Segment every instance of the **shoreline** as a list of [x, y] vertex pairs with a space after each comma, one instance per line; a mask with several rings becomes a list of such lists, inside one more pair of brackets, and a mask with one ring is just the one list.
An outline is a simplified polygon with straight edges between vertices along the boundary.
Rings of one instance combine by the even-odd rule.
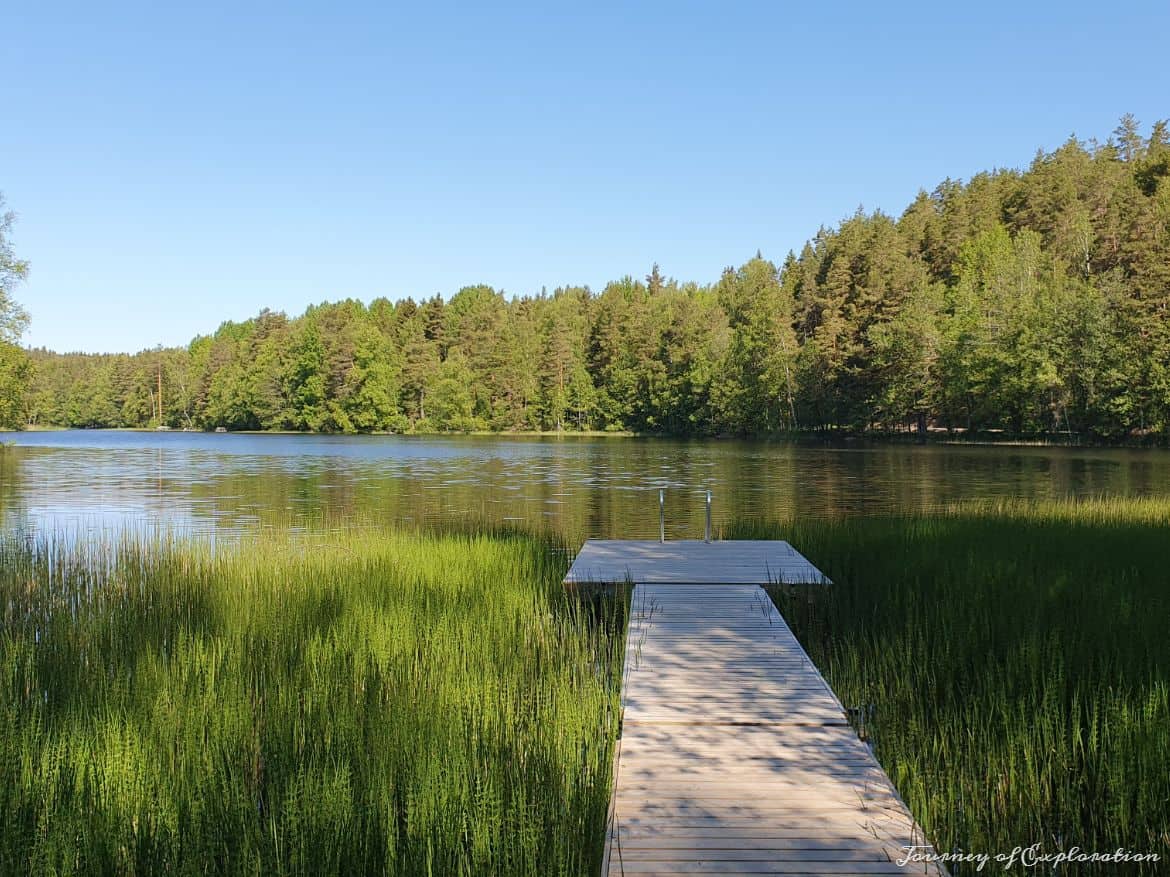
[[1094, 437], [1084, 438], [1062, 434], [1013, 434], [990, 431], [956, 432], [934, 430], [924, 436], [913, 432], [873, 432], [837, 430], [817, 430], [739, 435], [724, 434], [712, 435], [600, 430], [569, 430], [553, 431], [531, 430], [487, 430], [412, 432], [372, 431], [347, 433], [335, 432], [287, 430], [230, 430], [220, 433], [210, 429], [161, 429], [146, 427], [75, 427], [37, 424], [17, 430], [0, 430], [0, 435], [17, 435], [25, 433], [83, 432], [106, 433], [158, 433], [226, 435], [389, 437], [429, 439], [442, 438], [547, 438], [570, 439], [589, 438], [664, 439], [678, 441], [754, 442], [829, 446], [833, 447], [857, 445], [887, 446], [900, 445], [1035, 448], [1130, 449], [1170, 450], [1170, 437], [1157, 434], [1119, 438]]

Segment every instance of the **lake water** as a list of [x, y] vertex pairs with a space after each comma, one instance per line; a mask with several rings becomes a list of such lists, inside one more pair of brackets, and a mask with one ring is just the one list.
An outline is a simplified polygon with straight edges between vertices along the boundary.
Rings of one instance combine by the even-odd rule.
[[835, 447], [758, 442], [566, 437], [354, 437], [94, 431], [0, 434], [0, 513], [0, 528], [23, 531], [172, 527], [189, 533], [229, 535], [264, 527], [317, 527], [350, 519], [413, 522], [486, 521], [557, 529], [570, 538], [658, 536], [657, 489], [667, 489], [667, 534], [674, 538], [702, 536], [705, 490], [713, 491], [715, 528], [735, 517], [819, 516], [917, 510], [982, 499], [1170, 495], [1170, 455], [1167, 451], [892, 445]]

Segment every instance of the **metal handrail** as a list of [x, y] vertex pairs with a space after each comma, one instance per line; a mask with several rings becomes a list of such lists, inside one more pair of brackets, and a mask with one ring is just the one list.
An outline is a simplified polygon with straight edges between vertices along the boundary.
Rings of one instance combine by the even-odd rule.
[[[712, 492], [709, 488], [705, 493], [705, 524], [704, 541], [708, 543], [712, 542], [712, 507], [713, 497]], [[659, 543], [665, 543], [665, 489], [660, 488], [658, 492], [659, 518]]]
[[712, 530], [712, 492], [708, 489], [706, 492], [706, 511], [705, 542], [710, 543]]
[[659, 493], [660, 530], [660, 543], [665, 543], [665, 529], [664, 506], [664, 500], [665, 490], [660, 488]]

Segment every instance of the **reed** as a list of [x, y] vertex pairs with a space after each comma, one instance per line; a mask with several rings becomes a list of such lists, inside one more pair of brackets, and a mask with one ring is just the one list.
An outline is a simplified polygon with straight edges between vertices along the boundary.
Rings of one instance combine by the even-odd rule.
[[[583, 606], [562, 593], [566, 547], [554, 537], [467, 527], [456, 532], [385, 532], [372, 526], [313, 536], [278, 532], [226, 546], [169, 538], [111, 541], [51, 537], [0, 543], [0, 873], [589, 874], [599, 865], [617, 720], [624, 607], [620, 601]], [[1170, 858], [1170, 637], [1169, 501], [1099, 500], [1075, 503], [1002, 503], [959, 507], [928, 515], [738, 523], [731, 536], [789, 539], [836, 581], [823, 591], [775, 587], [774, 597], [939, 850], [995, 853], [1038, 842], [1047, 849], [1128, 850], [1163, 854], [1158, 865], [1066, 868], [1067, 874], [1161, 873]]]
[[814, 595], [805, 590], [774, 587], [772, 596], [847, 708], [939, 851], [1003, 852], [1040, 842], [1049, 852], [1079, 846], [1082, 850], [1156, 852], [1163, 861], [1142, 866], [1068, 866], [1067, 874], [1163, 874], [1170, 861], [1170, 649], [1170, 552], [1170, 501], [1104, 500], [1045, 504], [1003, 503], [952, 509], [938, 515], [740, 523], [736, 537], [787, 538], [819, 565], [836, 584]]
[[588, 874], [598, 870], [608, 797], [620, 682], [622, 606], [589, 613], [563, 595], [564, 552], [555, 538], [505, 533], [396, 533], [353, 531], [312, 539], [278, 535], [245, 540], [228, 548], [174, 539], [83, 541], [53, 536], [30, 542], [11, 539], [0, 548], [0, 872], [47, 874]]

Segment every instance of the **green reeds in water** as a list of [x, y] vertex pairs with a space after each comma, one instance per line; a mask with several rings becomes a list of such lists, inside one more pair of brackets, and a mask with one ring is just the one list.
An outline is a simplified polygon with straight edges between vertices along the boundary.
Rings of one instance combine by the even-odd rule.
[[[562, 594], [563, 555], [554, 539], [505, 533], [439, 535], [352, 531], [315, 539], [274, 536], [216, 550], [202, 543], [54, 541], [0, 544], [0, 873], [589, 874], [599, 863], [617, 720], [622, 624], [620, 600], [592, 613]], [[1170, 502], [1098, 501], [1074, 504], [985, 506], [925, 516], [740, 525], [734, 536], [789, 539], [836, 582], [823, 590], [772, 589], [785, 616], [874, 746], [875, 752], [939, 850], [996, 853], [1040, 843], [1047, 850], [1156, 852], [1164, 858], [1154, 865], [1066, 865], [1066, 874], [1164, 873], [1170, 858], [1170, 565]]]
[[49, 874], [589, 874], [598, 870], [607, 807], [620, 684], [621, 606], [591, 613], [562, 594], [564, 554], [553, 539], [512, 534], [458, 535], [351, 532], [310, 541], [279, 537], [246, 541], [225, 550], [194, 542], [8, 542], [0, 561], [0, 872]]
[[[1001, 504], [925, 516], [741, 525], [736, 537], [787, 538], [836, 582], [823, 590], [774, 588], [773, 595], [795, 632], [875, 747], [876, 754], [939, 851], [1004, 852], [1038, 843], [1049, 853], [1063, 850], [1152, 852], [1162, 856], [1159, 864], [1067, 864], [1058, 874], [1165, 874], [1170, 864], [1170, 504], [1164, 501], [1096, 501], [1039, 505]], [[953, 874], [976, 873], [973, 866], [955, 865]], [[1037, 873], [1037, 869], [1013, 867], [1010, 873]], [[1002, 863], [985, 867], [1004, 874]]]

